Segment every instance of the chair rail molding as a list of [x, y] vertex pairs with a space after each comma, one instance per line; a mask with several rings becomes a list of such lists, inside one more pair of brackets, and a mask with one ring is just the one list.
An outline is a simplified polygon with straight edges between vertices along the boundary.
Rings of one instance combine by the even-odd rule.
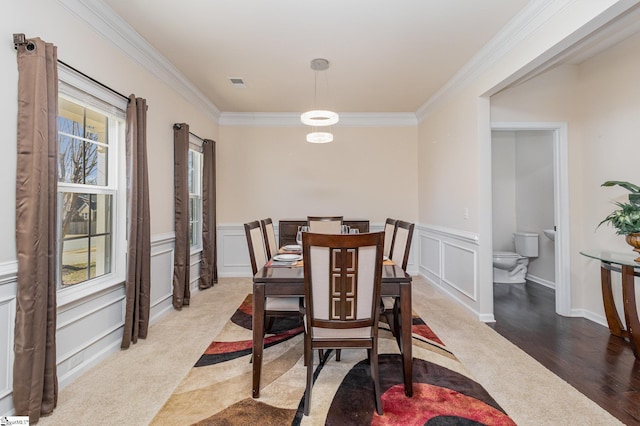
[[18, 261], [12, 261], [10, 262], [0, 263], [0, 285], [8, 284], [13, 282], [17, 279]]

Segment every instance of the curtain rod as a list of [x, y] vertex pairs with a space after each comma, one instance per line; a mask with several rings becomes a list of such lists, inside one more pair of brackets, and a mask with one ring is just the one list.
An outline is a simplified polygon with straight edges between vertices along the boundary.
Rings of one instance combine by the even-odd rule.
[[[129, 97], [124, 95], [112, 88], [108, 86], [86, 74], [80, 71], [74, 67], [58, 59], [57, 62], [65, 66], [86, 78], [117, 95], [118, 95], [129, 102]], [[26, 45], [27, 50], [35, 50], [35, 44], [27, 39], [24, 33], [17, 33], [13, 34], [14, 48], [17, 49], [21, 45]]]
[[106, 89], [119, 96], [126, 100], [128, 102], [130, 101], [129, 97], [124, 95], [123, 94], [108, 86], [86, 74], [80, 71], [74, 67], [60, 60], [57, 61], [57, 62], [67, 67], [77, 73]]
[[[193, 136], [195, 137], [204, 143], [208, 143], [209, 141], [209, 139], [205, 139], [201, 137], [190, 131], [188, 133]], [[181, 129], [183, 123], [175, 123], [174, 126], [174, 128], [179, 129]]]

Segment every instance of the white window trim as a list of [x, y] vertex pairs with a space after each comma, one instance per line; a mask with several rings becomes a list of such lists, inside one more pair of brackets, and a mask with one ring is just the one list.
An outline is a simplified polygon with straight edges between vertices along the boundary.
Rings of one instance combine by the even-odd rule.
[[118, 190], [114, 195], [113, 201], [114, 205], [113, 241], [112, 268], [111, 273], [90, 280], [67, 288], [57, 289], [57, 304], [59, 308], [116, 286], [123, 284], [126, 278], [126, 255], [127, 250], [126, 231], [126, 174], [125, 123], [127, 100], [119, 96], [63, 65], [58, 64], [59, 93], [70, 97], [76, 102], [84, 103], [87, 107], [97, 108], [123, 121], [117, 130], [119, 134], [119, 145], [109, 147], [116, 150], [117, 164], [109, 164], [109, 172], [111, 176], [116, 176]]

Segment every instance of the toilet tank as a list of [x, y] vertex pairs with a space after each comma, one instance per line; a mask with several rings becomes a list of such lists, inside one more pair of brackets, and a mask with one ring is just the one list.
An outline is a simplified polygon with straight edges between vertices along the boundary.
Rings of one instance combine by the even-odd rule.
[[538, 240], [539, 234], [535, 233], [515, 232], [514, 235], [514, 239], [516, 252], [522, 256], [529, 257], [538, 257]]

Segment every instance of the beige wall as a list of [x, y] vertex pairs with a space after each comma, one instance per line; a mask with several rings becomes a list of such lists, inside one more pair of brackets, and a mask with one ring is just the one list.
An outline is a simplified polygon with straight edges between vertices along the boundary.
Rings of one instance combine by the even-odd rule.
[[616, 188], [600, 188], [601, 183], [607, 180], [624, 180], [640, 183], [640, 173], [636, 164], [640, 126], [640, 87], [637, 83], [637, 77], [640, 73], [640, 33], [580, 64], [559, 67], [523, 84], [492, 97], [491, 112], [493, 121], [567, 121], [569, 130], [569, 183], [570, 205], [572, 285], [573, 305], [603, 315], [599, 276], [599, 264], [578, 254], [581, 249], [600, 248], [622, 251], [630, 250], [623, 238], [616, 235], [612, 228], [603, 227], [596, 230], [597, 224], [615, 207], [610, 201], [625, 200], [627, 191]]
[[43, 0], [31, 0], [27, 2], [6, 2], [0, 15], [0, 25], [4, 47], [0, 52], [0, 83], [3, 95], [0, 109], [4, 125], [0, 127], [0, 138], [3, 142], [0, 171], [3, 184], [0, 188], [0, 215], [4, 228], [0, 242], [0, 263], [15, 260], [14, 222], [15, 218], [15, 186], [6, 182], [15, 182], [15, 153], [17, 105], [17, 75], [16, 54], [11, 43], [13, 33], [24, 33], [28, 37], [39, 37], [58, 46], [58, 59], [127, 96], [133, 93], [148, 100], [148, 135], [151, 229], [152, 235], [173, 232], [173, 162], [173, 122], [188, 122], [193, 132], [203, 137], [217, 139], [217, 125], [212, 118], [195, 107], [140, 65], [69, 13], [57, 1]]
[[335, 142], [327, 144], [311, 144], [304, 141], [307, 129], [303, 127], [222, 127], [217, 148], [218, 208], [218, 223], [241, 223], [270, 216], [274, 221], [287, 218], [304, 218], [308, 215], [342, 215], [346, 218], [363, 218], [375, 222], [383, 222], [388, 216], [413, 221], [417, 218], [417, 140], [415, 127], [395, 127], [333, 128]]
[[[569, 2], [555, 12], [528, 37], [518, 42], [508, 50], [502, 51], [494, 63], [486, 64], [478, 74], [464, 78], [458, 82], [453, 95], [446, 98], [434, 100], [422, 118], [418, 127], [419, 177], [419, 223], [424, 224], [434, 224], [457, 230], [476, 232], [478, 236], [477, 271], [479, 289], [474, 301], [469, 302], [469, 307], [480, 315], [493, 315], [492, 269], [491, 156], [491, 120], [489, 96], [530, 73], [595, 29], [630, 6], [631, 2], [599, 1]], [[469, 219], [464, 219], [462, 212], [469, 207]], [[446, 288], [457, 297], [459, 293], [453, 288]]]
[[493, 214], [492, 223], [493, 251], [514, 251], [513, 233], [516, 229], [516, 133], [511, 131], [493, 131], [492, 136], [492, 208]]
[[[437, 111], [419, 126], [419, 143], [418, 147], [419, 169], [419, 222], [423, 224], [443, 226], [468, 231], [477, 231], [479, 225], [478, 218], [478, 159], [477, 128], [467, 122], [470, 118], [475, 123], [477, 104], [474, 98], [460, 98]], [[465, 219], [464, 212], [469, 208], [469, 219]]]
[[538, 256], [530, 259], [528, 274], [538, 279], [551, 283], [555, 282], [554, 251], [554, 243], [543, 234], [544, 229], [554, 228], [554, 181], [553, 158], [553, 131], [518, 131], [516, 137], [516, 231], [531, 232], [538, 234]]

